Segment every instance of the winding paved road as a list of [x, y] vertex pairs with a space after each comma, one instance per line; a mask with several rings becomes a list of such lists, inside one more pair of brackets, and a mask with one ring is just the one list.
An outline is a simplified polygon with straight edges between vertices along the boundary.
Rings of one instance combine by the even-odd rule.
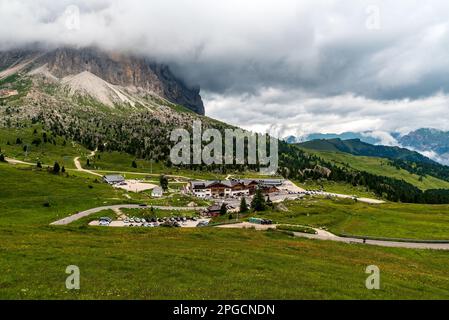
[[[379, 246], [386, 247], [404, 248], [413, 249], [421, 249], [444, 250], [449, 250], [449, 243], [415, 242], [404, 242], [385, 240], [366, 240], [364, 243], [363, 239], [341, 237], [320, 229], [314, 229], [318, 232], [316, 235], [297, 232], [293, 232], [294, 237], [299, 237], [318, 240], [331, 241], [353, 244], [353, 243]], [[242, 229], [247, 228], [253, 228], [261, 231], [269, 229], [275, 229], [276, 225], [263, 225], [253, 224], [246, 222], [242, 222], [244, 223], [216, 226], [220, 228], [238, 228]]]
[[129, 204], [124, 204], [120, 205], [115, 205], [99, 207], [83, 211], [54, 222], [49, 225], [66, 225], [85, 217], [105, 210], [133, 209], [147, 209], [152, 207], [155, 209], [164, 210], [179, 211], [202, 210], [206, 208], [202, 207], [182, 207], [160, 206], [144, 206]]
[[294, 236], [312, 239], [331, 241], [341, 242], [350, 244], [354, 243], [372, 245], [386, 247], [404, 248], [415, 249], [422, 249], [445, 250], [449, 250], [449, 243], [443, 243], [421, 242], [404, 242], [400, 241], [380, 240], [372, 240], [366, 239], [364, 243], [363, 239], [347, 237], [341, 237], [333, 234], [329, 232], [323, 230], [315, 229], [318, 233], [316, 235], [294, 232]]

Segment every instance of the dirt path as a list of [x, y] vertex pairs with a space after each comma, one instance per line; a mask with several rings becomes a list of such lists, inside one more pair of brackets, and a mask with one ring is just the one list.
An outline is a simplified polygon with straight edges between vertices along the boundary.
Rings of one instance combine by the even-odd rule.
[[[74, 163], [77, 170], [78, 171], [84, 172], [89, 174], [97, 176], [102, 177], [102, 175], [90, 170], [85, 169], [81, 166], [80, 161], [79, 162], [80, 157], [76, 157], [75, 159], [74, 157]], [[90, 153], [88, 157], [92, 157], [95, 156], [97, 150], [95, 150]]]
[[5, 158], [6, 161], [11, 164], [17, 164], [30, 165], [35, 166], [36, 164], [34, 163], [26, 162], [14, 159], [9, 158]]

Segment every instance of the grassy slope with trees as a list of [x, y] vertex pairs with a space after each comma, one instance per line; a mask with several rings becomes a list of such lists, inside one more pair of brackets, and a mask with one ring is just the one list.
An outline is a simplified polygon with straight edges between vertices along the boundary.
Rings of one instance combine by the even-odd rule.
[[[188, 230], [170, 229], [123, 229], [86, 227], [85, 223], [59, 227], [49, 227], [48, 222], [72, 212], [107, 203], [114, 203], [117, 197], [107, 185], [100, 184], [89, 190], [86, 178], [58, 176], [51, 173], [19, 169], [7, 164], [0, 164], [2, 201], [0, 211], [0, 237], [2, 257], [0, 261], [0, 298], [34, 299], [38, 298], [59, 299], [103, 298], [108, 299], [204, 299], [255, 299], [259, 298], [312, 299], [356, 298], [367, 299], [396, 298], [448, 298], [449, 277], [446, 268], [449, 258], [445, 252], [382, 248], [298, 239], [282, 234], [249, 230], [230, 230], [206, 228]], [[365, 267], [372, 264], [379, 265], [382, 271], [382, 290], [370, 291], [365, 288]], [[73, 264], [81, 268], [81, 289], [78, 293], [65, 290], [65, 267]], [[51, 205], [48, 209], [42, 204], [48, 199]]]
[[430, 205], [389, 203], [378, 205], [371, 205], [347, 199], [329, 199], [312, 197], [299, 201], [291, 201], [284, 203], [288, 211], [274, 210], [268, 210], [257, 215], [271, 219], [277, 223], [288, 224], [308, 225], [314, 227], [325, 227], [334, 233], [361, 236], [430, 240], [449, 240], [449, 205]]
[[391, 165], [391, 161], [387, 159], [383, 158], [356, 156], [349, 154], [340, 152], [316, 151], [307, 150], [307, 151], [317, 155], [319, 157], [343, 167], [347, 165], [357, 170], [364, 171], [377, 175], [381, 175], [397, 179], [401, 179], [423, 190], [432, 189], [449, 189], [449, 182], [428, 175], [424, 177], [411, 173], [403, 169], [399, 169]]

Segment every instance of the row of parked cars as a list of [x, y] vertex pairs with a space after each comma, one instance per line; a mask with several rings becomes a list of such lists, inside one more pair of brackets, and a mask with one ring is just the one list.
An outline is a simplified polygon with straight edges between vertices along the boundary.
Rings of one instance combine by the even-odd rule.
[[[184, 217], [176, 216], [174, 217], [167, 217], [159, 218], [155, 217], [151, 218], [144, 218], [134, 217], [128, 218], [123, 221], [125, 226], [132, 227], [136, 226], [147, 227], [180, 227], [189, 221], [196, 222], [199, 220], [195, 217]], [[112, 219], [108, 217], [103, 217], [99, 219], [99, 226], [109, 226], [112, 221]], [[208, 221], [199, 221], [196, 227], [203, 227], [209, 225]]]
[[143, 218], [133, 217], [124, 220], [125, 225], [129, 226], [133, 226], [137, 225], [145, 227], [157, 227], [162, 226], [177, 227], [181, 227], [184, 222], [191, 221], [195, 222], [199, 220], [195, 217], [173, 216], [175, 217], [167, 217], [159, 218], [155, 217], [149, 218]]

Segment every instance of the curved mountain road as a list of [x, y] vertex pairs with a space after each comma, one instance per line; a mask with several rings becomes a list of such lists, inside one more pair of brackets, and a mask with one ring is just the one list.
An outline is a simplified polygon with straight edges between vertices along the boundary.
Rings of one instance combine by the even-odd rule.
[[294, 232], [293, 231], [294, 236], [312, 239], [330, 241], [341, 242], [351, 244], [362, 244], [373, 245], [377, 246], [398, 248], [419, 249], [446, 250], [449, 250], [449, 243], [419, 242], [411, 242], [387, 240], [372, 240], [368, 239], [364, 240], [359, 238], [343, 237], [338, 236], [326, 231], [318, 229], [314, 229], [317, 231], [316, 235]]
[[183, 211], [200, 210], [207, 209], [204, 207], [183, 207], [161, 206], [145, 206], [129, 204], [124, 204], [120, 205], [113, 205], [94, 208], [77, 213], [54, 222], [49, 225], [67, 225], [71, 223], [80, 219], [99, 212], [106, 210], [134, 209], [147, 209], [153, 207], [154, 209], [176, 211]]
[[[383, 240], [371, 240], [367, 239], [365, 240], [357, 238], [345, 237], [341, 237], [320, 229], [314, 229], [318, 233], [316, 235], [297, 232], [293, 232], [294, 237], [298, 237], [319, 240], [340, 242], [350, 244], [362, 244], [386, 247], [417, 249], [446, 250], [449, 250], [449, 242], [445, 243], [423, 242], [410, 242]], [[220, 228], [238, 228], [242, 229], [249, 228], [253, 228], [256, 230], [276, 229], [276, 225], [263, 225], [253, 224], [246, 222], [242, 222], [244, 223], [216, 226]]]

